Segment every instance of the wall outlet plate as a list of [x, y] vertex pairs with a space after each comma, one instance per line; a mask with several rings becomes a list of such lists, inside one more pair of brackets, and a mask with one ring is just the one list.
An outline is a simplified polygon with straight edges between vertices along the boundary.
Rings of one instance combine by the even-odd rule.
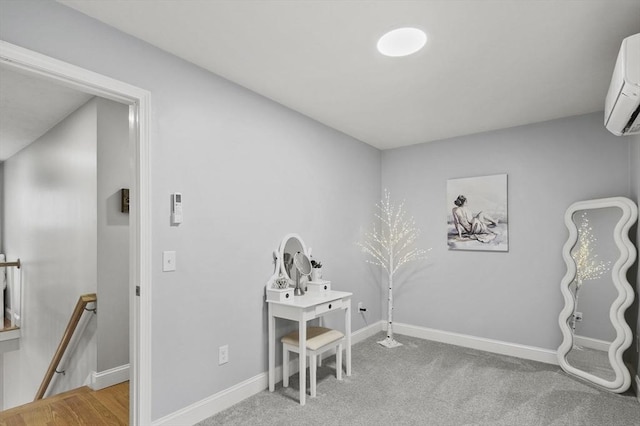
[[219, 347], [219, 365], [222, 365], [228, 363], [229, 359], [229, 349], [228, 345], [224, 345]]
[[163, 254], [163, 269], [162, 267], [163, 272], [174, 271], [176, 270], [176, 252], [174, 251], [164, 251]]

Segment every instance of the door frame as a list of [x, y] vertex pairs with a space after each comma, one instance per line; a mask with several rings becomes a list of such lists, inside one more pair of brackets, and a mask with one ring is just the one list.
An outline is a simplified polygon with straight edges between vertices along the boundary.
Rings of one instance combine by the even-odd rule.
[[[130, 239], [129, 243], [130, 269], [129, 275], [130, 357], [130, 402], [129, 417], [131, 425], [151, 425], [151, 235], [149, 142], [150, 134], [150, 92], [111, 78], [4, 41], [0, 39], [0, 59], [4, 65], [29, 73], [35, 74], [80, 91], [129, 105], [129, 123], [130, 135], [129, 154], [132, 166], [132, 184], [130, 190]], [[136, 289], [140, 289], [138, 298]]]

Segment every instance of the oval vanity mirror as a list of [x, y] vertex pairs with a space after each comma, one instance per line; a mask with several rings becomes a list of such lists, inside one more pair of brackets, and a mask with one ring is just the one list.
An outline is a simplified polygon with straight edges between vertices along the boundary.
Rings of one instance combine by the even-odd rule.
[[629, 388], [631, 379], [629, 371], [622, 359], [623, 352], [630, 346], [632, 339], [631, 330], [625, 321], [624, 314], [633, 301], [634, 293], [626, 278], [627, 271], [636, 259], [636, 251], [628, 236], [629, 229], [637, 219], [637, 207], [631, 200], [621, 197], [582, 201], [572, 204], [565, 213], [565, 224], [569, 232], [569, 237], [563, 248], [563, 257], [567, 267], [567, 273], [561, 282], [561, 290], [566, 304], [560, 315], [559, 322], [564, 340], [558, 350], [559, 364], [566, 372], [611, 391], [621, 393]]
[[[270, 283], [279, 277], [284, 277], [296, 283], [296, 288], [295, 295], [300, 295], [304, 294], [303, 288], [299, 284], [301, 278], [311, 273], [311, 264], [309, 259], [310, 255], [310, 250], [305, 244], [301, 237], [297, 234], [288, 234], [283, 238], [276, 254], [276, 264], [275, 271]], [[301, 270], [306, 272], [307, 268], [309, 272], [303, 274], [299, 272]], [[299, 252], [298, 259], [296, 265], [296, 256]]]
[[297, 234], [289, 234], [284, 237], [280, 245], [278, 253], [279, 268], [279, 272], [283, 273], [288, 279], [294, 279], [295, 277], [294, 255], [299, 252], [307, 255], [307, 249], [301, 237]]

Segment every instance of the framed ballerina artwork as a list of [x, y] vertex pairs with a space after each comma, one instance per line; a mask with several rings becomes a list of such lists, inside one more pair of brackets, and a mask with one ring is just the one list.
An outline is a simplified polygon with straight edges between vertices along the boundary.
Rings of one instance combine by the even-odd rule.
[[507, 197], [507, 174], [451, 179], [447, 180], [447, 241], [449, 250], [497, 251], [502, 252], [508, 251], [508, 220]]

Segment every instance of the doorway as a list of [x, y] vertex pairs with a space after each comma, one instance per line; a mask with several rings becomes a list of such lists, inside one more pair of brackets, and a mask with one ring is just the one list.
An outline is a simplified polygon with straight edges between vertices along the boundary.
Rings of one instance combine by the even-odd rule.
[[151, 423], [150, 379], [151, 363], [151, 329], [150, 320], [151, 292], [150, 246], [149, 157], [148, 153], [149, 141], [150, 93], [146, 91], [127, 84], [57, 60], [0, 40], [0, 58], [7, 67], [17, 70], [24, 74], [36, 75], [81, 92], [118, 102], [129, 106], [129, 158], [132, 169], [129, 192], [130, 205], [129, 222], [129, 289], [130, 407], [129, 419], [131, 425]]

